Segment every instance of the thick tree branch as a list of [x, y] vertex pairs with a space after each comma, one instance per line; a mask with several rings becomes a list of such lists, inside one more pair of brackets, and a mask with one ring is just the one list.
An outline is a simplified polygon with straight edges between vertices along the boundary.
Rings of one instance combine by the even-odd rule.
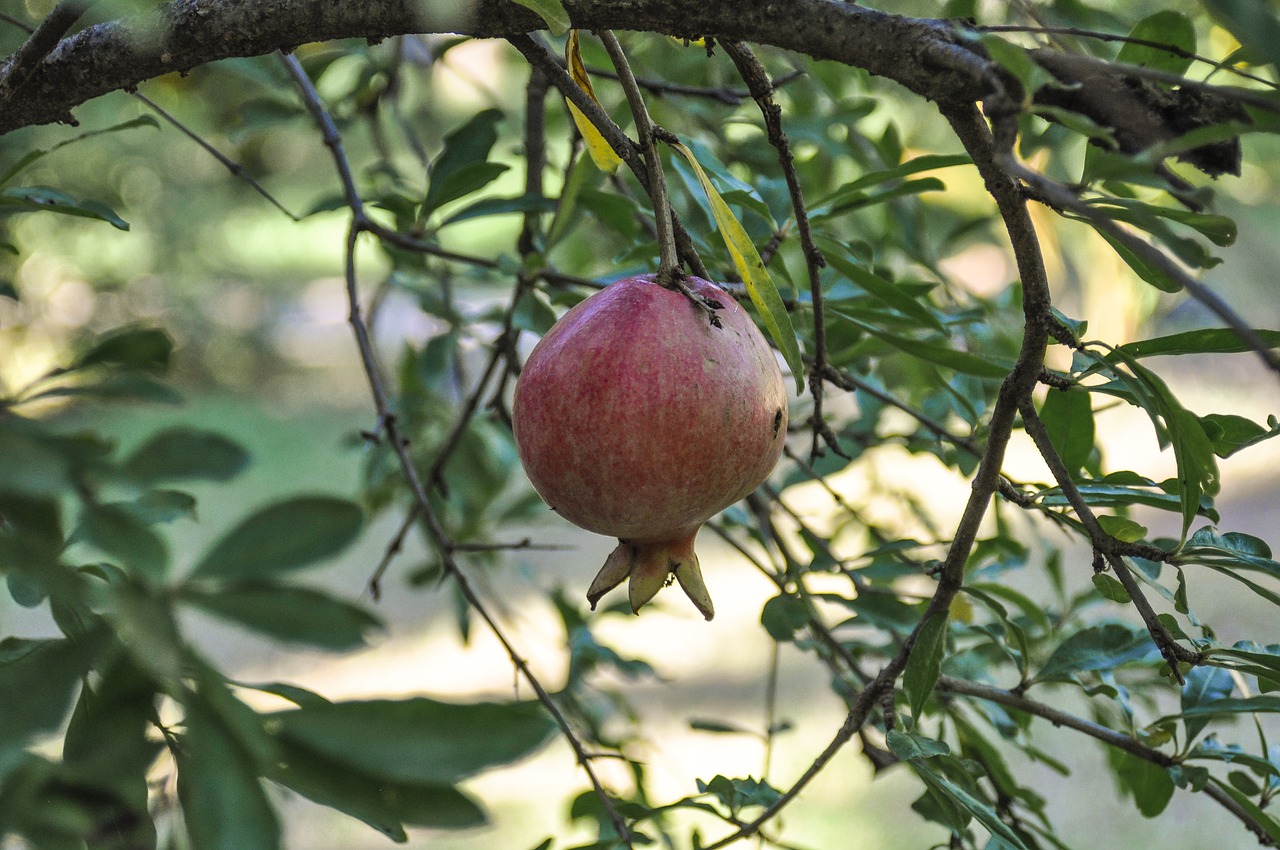
[[28, 39], [0, 67], [0, 106], [5, 105], [27, 82], [35, 69], [55, 48], [63, 36], [76, 22], [94, 0], [61, 0], [36, 28], [30, 32]]
[[[512, 38], [543, 27], [540, 19], [510, 0], [461, 0], [449, 3], [412, 0], [252, 0], [175, 0], [149, 14], [90, 27], [63, 41], [29, 77], [24, 97], [0, 114], [0, 135], [24, 126], [65, 120], [74, 106], [111, 91], [132, 89], [145, 80], [227, 58], [262, 55], [308, 43], [355, 37], [378, 40], [406, 33], [455, 33], [485, 38]], [[924, 97], [976, 100], [986, 94], [989, 63], [959, 41], [950, 22], [906, 18], [829, 0], [637, 0], [625, 4], [598, 0], [569, 0], [565, 4], [576, 27], [594, 29], [633, 29], [691, 38], [705, 35], [772, 45], [857, 66], [899, 82]]]

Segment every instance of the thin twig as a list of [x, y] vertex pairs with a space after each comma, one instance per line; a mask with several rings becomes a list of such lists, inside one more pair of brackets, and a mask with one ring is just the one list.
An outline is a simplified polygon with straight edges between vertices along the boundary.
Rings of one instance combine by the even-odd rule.
[[964, 569], [1000, 479], [1000, 471], [1015, 424], [1018, 403], [1035, 389], [1043, 365], [1048, 336], [1040, 317], [1049, 311], [1050, 295], [1038, 239], [1023, 198], [1013, 180], [998, 167], [994, 157], [994, 143], [975, 105], [942, 103], [940, 107], [980, 173], [999, 210], [1014, 251], [1024, 289], [1024, 317], [1023, 340], [1017, 360], [1001, 387], [992, 411], [987, 442], [972, 483], [970, 495], [938, 575], [938, 586], [916, 625], [878, 675], [858, 693], [845, 720], [828, 745], [796, 781], [755, 819], [731, 834], [705, 847], [714, 850], [753, 834], [791, 802], [861, 728], [885, 691], [891, 689], [907, 663], [923, 626], [935, 616], [947, 616], [951, 603], [963, 586]]
[[640, 150], [648, 168], [649, 181], [647, 187], [654, 212], [660, 258], [656, 281], [665, 286], [672, 284], [678, 276], [678, 258], [673, 229], [673, 215], [655, 133], [656, 127], [646, 107], [642, 93], [619, 41], [611, 31], [603, 30], [597, 33], [613, 63], [633, 116]]
[[[975, 458], [981, 458], [983, 451], [971, 438], [957, 434], [938, 421], [882, 390], [850, 373], [836, 369], [828, 364], [822, 371], [823, 379], [842, 389], [866, 394], [909, 415], [935, 436], [953, 445]], [[1023, 508], [1035, 507], [1034, 501], [1019, 489], [1016, 483], [1002, 475], [997, 489], [1001, 496]]]
[[782, 124], [781, 109], [773, 98], [773, 85], [763, 65], [746, 44], [723, 39], [720, 44], [734, 63], [761, 111], [768, 139], [776, 151], [788, 190], [809, 278], [813, 315], [814, 349], [814, 366], [810, 376], [809, 386], [813, 404], [811, 419], [813, 434], [810, 455], [815, 458], [823, 452], [823, 444], [841, 457], [849, 457], [840, 446], [838, 437], [827, 424], [823, 414], [824, 380], [822, 376], [827, 364], [826, 333], [820, 270], [826, 266], [826, 260], [814, 241], [801, 185], [794, 166], [794, 160], [787, 136]]
[[1277, 87], [1275, 82], [1233, 66], [1225, 65], [1221, 62], [1168, 43], [1076, 27], [1035, 25], [1000, 24], [972, 26], [975, 32], [1002, 33], [1023, 33], [1068, 36], [1106, 42], [1129, 44], [1158, 49], [1178, 57], [1209, 65], [1217, 69], [1223, 69], [1240, 77], [1273, 88]]
[[[531, 65], [529, 79], [526, 86], [523, 149], [525, 169], [525, 181], [524, 192], [526, 197], [542, 197], [544, 190], [544, 171], [546, 167], [546, 136], [545, 103], [551, 85], [544, 72]], [[521, 231], [517, 241], [517, 250], [523, 258], [536, 252], [536, 240], [540, 230], [540, 212], [530, 209], [523, 214]]]
[[[493, 351], [484, 371], [472, 392], [468, 393], [448, 434], [441, 443], [434, 461], [424, 476], [426, 481], [439, 488], [443, 486], [443, 468], [465, 432], [494, 371], [502, 355], [503, 347], [495, 340]], [[405, 537], [421, 515], [421, 507], [416, 503], [411, 505], [398, 530], [386, 547], [382, 558], [366, 585], [370, 598], [377, 603], [381, 597], [381, 582], [393, 559], [401, 551]]]
[[243, 165], [228, 157], [206, 140], [192, 130], [154, 101], [139, 92], [132, 92], [133, 97], [141, 102], [167, 122], [196, 143], [219, 162], [232, 175], [246, 184], [293, 221], [299, 222], [302, 218], [287, 208], [245, 169]]
[[[648, 187], [650, 181], [648, 170], [637, 146], [584, 90], [574, 82], [552, 53], [530, 34], [508, 37], [509, 42], [533, 65], [545, 73], [553, 86], [591, 122], [610, 146], [620, 157], [643, 187]], [[672, 227], [680, 258], [694, 274], [708, 280], [709, 274], [694, 246], [691, 238], [678, 219], [673, 214]]]
[[301, 65], [293, 55], [281, 55], [281, 60], [300, 91], [306, 106], [321, 130], [324, 142], [330, 149], [352, 216], [347, 238], [345, 272], [349, 317], [373, 399], [379, 423], [399, 461], [402, 472], [416, 501], [429, 537], [439, 553], [444, 570], [452, 578], [469, 607], [477, 613], [503, 647], [516, 669], [534, 691], [539, 701], [553, 718], [587, 776], [619, 838], [625, 846], [631, 847], [630, 832], [623, 818], [592, 767], [586, 750], [559, 707], [480, 599], [469, 579], [453, 555], [453, 544], [431, 505], [425, 486], [410, 456], [387, 393], [362, 314], [356, 280], [355, 256], [359, 235], [370, 226], [336, 127]]
[[1102, 211], [1082, 200], [1068, 188], [1022, 165], [1010, 155], [1002, 155], [1000, 164], [1006, 171], [1029, 186], [1032, 196], [1052, 207], [1068, 210], [1085, 218], [1096, 228], [1123, 245], [1146, 263], [1181, 286], [1194, 298], [1216, 315], [1242, 339], [1270, 370], [1280, 376], [1280, 359], [1251, 325], [1247, 322], [1219, 295], [1187, 272], [1163, 251], [1119, 225]]
[[1196, 664], [1202, 660], [1202, 654], [1179, 645], [1156, 614], [1118, 551], [1124, 545], [1105, 531], [1075, 484], [1068, 469], [1053, 445], [1048, 432], [1030, 400], [1026, 399], [1019, 405], [1024, 427], [1089, 536], [1096, 551], [1102, 553], [1127, 591], [1159, 650], [1179, 683], [1184, 681], [1178, 666], [1180, 662]]

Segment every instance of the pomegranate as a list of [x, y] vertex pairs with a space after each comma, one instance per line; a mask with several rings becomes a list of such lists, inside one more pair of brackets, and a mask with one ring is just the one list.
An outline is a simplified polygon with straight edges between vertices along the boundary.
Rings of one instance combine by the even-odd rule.
[[787, 403], [783, 378], [772, 351], [748, 314], [723, 289], [693, 276], [684, 280], [692, 295], [714, 308], [714, 319], [682, 293], [659, 285], [651, 274], [621, 279], [592, 295], [563, 315], [532, 351], [515, 387], [513, 422], [519, 457], [535, 490], [554, 511], [581, 528], [620, 539], [586, 594], [593, 608], [603, 595], [629, 577], [629, 601], [636, 612], [674, 578], [708, 621], [715, 615], [694, 550], [695, 535], [705, 521], [753, 491], [769, 474], [781, 454], [786, 433]]

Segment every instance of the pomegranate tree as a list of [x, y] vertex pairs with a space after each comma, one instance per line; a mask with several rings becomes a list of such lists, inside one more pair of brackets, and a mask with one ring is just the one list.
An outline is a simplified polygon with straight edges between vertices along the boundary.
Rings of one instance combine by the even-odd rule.
[[783, 379], [774, 354], [748, 314], [723, 289], [698, 278], [685, 278], [686, 287], [701, 304], [645, 275], [618, 280], [569, 310], [534, 348], [516, 384], [513, 413], [515, 438], [522, 464], [535, 489], [554, 511], [581, 528], [620, 539], [586, 594], [593, 608], [601, 597], [628, 577], [631, 608], [636, 612], [673, 577], [708, 621], [715, 614], [693, 546], [700, 525], [762, 484], [782, 452], [786, 432], [787, 404]]

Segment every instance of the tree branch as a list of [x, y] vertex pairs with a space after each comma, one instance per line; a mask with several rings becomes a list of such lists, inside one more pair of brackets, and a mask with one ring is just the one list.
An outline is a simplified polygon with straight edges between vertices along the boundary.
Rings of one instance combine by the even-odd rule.
[[773, 98], [773, 85], [764, 67], [747, 45], [733, 41], [723, 41], [722, 46], [733, 62], [761, 112], [768, 139], [776, 150], [793, 209], [809, 279], [813, 314], [814, 366], [809, 383], [813, 406], [811, 421], [812, 432], [811, 458], [822, 454], [824, 444], [840, 456], [848, 457], [840, 446], [838, 438], [826, 423], [823, 408], [825, 381], [822, 375], [827, 366], [827, 350], [823, 296], [819, 274], [827, 262], [813, 240], [808, 214], [790, 145], [781, 120], [782, 111]]
[[0, 68], [0, 106], [7, 106], [17, 92], [26, 85], [34, 71], [53, 50], [64, 35], [96, 0], [61, 0], [54, 8], [30, 34], [28, 38], [9, 58]]
[[[1137, 757], [1166, 768], [1179, 764], [1177, 759], [1130, 736], [1016, 693], [969, 680], [944, 675], [939, 678], [937, 685], [939, 690], [985, 700], [1046, 719], [1056, 726], [1070, 728]], [[1236, 817], [1267, 846], [1275, 845], [1264, 827], [1234, 799], [1220, 789], [1217, 785], [1210, 783], [1203, 788], [1204, 793]]]
[[[378, 40], [406, 33], [454, 33], [483, 38], [513, 38], [544, 27], [540, 18], [510, 0], [462, 0], [446, 3], [405, 0], [253, 0], [174, 0], [151, 13], [92, 26], [61, 42], [29, 78], [25, 97], [0, 114], [0, 135], [28, 125], [68, 120], [72, 108], [107, 92], [132, 89], [147, 79], [228, 58], [263, 55], [308, 43], [347, 38]], [[853, 65], [897, 81], [926, 98], [980, 99], [985, 92], [990, 63], [961, 43], [950, 22], [907, 18], [828, 0], [792, 0], [785, 4], [764, 0], [639, 0], [623, 4], [601, 0], [570, 0], [565, 4], [578, 28], [643, 30], [682, 38], [713, 37], [767, 44]]]
[[396, 455], [430, 539], [438, 552], [445, 571], [454, 581], [464, 599], [486, 624], [507, 653], [512, 663], [531, 688], [556, 723], [590, 781], [621, 842], [628, 848], [632, 846], [629, 829], [591, 765], [589, 756], [558, 705], [511, 642], [479, 596], [454, 556], [457, 547], [450, 538], [431, 505], [425, 484], [407, 450], [407, 442], [401, 433], [386, 390], [363, 316], [356, 284], [355, 255], [359, 235], [369, 224], [337, 130], [305, 72], [294, 57], [282, 57], [286, 68], [302, 94], [305, 105], [321, 130], [326, 146], [330, 148], [352, 218], [347, 237], [345, 275], [350, 324], [356, 339], [380, 424]]
[[1195, 665], [1201, 662], [1202, 655], [1177, 643], [1157, 615], [1138, 585], [1129, 568], [1116, 549], [1122, 544], [1104, 530], [1072, 479], [1070, 473], [1053, 444], [1047, 430], [1030, 400], [1026, 398], [1020, 406], [1024, 427], [1089, 536], [1095, 551], [1103, 556], [1125, 588], [1175, 678], [1182, 684], [1184, 680], [1178, 666], [1181, 661]]
[[906, 666], [923, 625], [936, 616], [946, 616], [963, 583], [964, 570], [991, 500], [999, 486], [1001, 468], [1014, 427], [1020, 401], [1031, 396], [1043, 368], [1048, 336], [1043, 316], [1049, 314], [1050, 302], [1048, 283], [1036, 233], [1018, 186], [998, 165], [991, 135], [974, 104], [941, 103], [940, 108], [968, 152], [996, 203], [1009, 236], [1023, 283], [1024, 331], [1019, 356], [1001, 388], [992, 412], [987, 442], [971, 487], [970, 495], [939, 573], [937, 588], [912, 632], [872, 681], [858, 692], [843, 723], [829, 743], [789, 789], [755, 819], [733, 833], [705, 847], [714, 850], [753, 834], [788, 805], [859, 731], [887, 689], [891, 689]]

